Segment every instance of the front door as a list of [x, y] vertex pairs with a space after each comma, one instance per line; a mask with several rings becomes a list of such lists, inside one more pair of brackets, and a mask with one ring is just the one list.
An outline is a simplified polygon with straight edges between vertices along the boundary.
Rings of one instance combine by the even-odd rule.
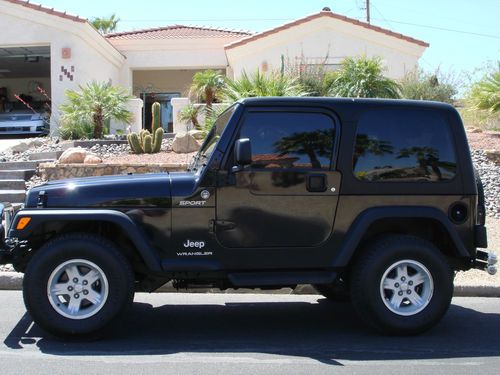
[[283, 108], [274, 110], [264, 109], [249, 110], [243, 117], [237, 138], [249, 138], [252, 146], [252, 164], [243, 170], [236, 172], [228, 172], [227, 178], [218, 179], [224, 181], [217, 191], [217, 208], [216, 233], [217, 239], [223, 247], [252, 249], [261, 248], [308, 248], [320, 246], [327, 241], [332, 231], [340, 184], [340, 174], [334, 171], [334, 151], [336, 124], [334, 117], [327, 112], [319, 111], [304, 111]]

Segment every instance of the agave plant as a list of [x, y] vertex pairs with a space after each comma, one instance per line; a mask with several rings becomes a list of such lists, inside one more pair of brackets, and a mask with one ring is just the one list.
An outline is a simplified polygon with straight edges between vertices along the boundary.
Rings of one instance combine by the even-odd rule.
[[205, 101], [207, 108], [211, 108], [212, 104], [217, 98], [220, 94], [224, 86], [225, 78], [220, 71], [206, 70], [195, 73], [190, 90], [191, 94], [193, 94], [204, 101]]
[[227, 80], [226, 85], [223, 91], [223, 96], [226, 101], [233, 102], [243, 98], [251, 97], [274, 96], [305, 96], [307, 93], [300, 84], [297, 77], [293, 77], [276, 72], [264, 74], [257, 70], [254, 74], [249, 75], [244, 71], [239, 79], [231, 80]]
[[343, 60], [341, 68], [333, 74], [330, 93], [331, 96], [363, 98], [400, 98], [400, 88], [397, 82], [383, 75], [383, 68], [381, 59], [377, 57], [369, 58], [365, 56], [359, 57], [349, 57]]
[[131, 97], [124, 88], [112, 86], [104, 82], [97, 82], [93, 81], [85, 86], [79, 86], [80, 91], [70, 90], [66, 91], [67, 103], [60, 105], [62, 122], [68, 126], [72, 124], [78, 125], [84, 123], [93, 125], [93, 137], [97, 139], [102, 138], [105, 125], [112, 119], [128, 124], [132, 121], [132, 113], [125, 108], [125, 104]]

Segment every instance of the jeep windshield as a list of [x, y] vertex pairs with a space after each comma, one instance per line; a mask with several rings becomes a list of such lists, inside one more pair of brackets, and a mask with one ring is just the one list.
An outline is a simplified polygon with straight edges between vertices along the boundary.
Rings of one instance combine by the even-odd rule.
[[192, 161], [189, 166], [188, 170], [193, 171], [197, 171], [202, 166], [206, 165], [206, 163], [210, 158], [217, 145], [223, 131], [227, 125], [234, 112], [236, 108], [236, 105], [232, 105], [219, 115], [213, 126], [209, 132], [199, 151], [194, 157]]

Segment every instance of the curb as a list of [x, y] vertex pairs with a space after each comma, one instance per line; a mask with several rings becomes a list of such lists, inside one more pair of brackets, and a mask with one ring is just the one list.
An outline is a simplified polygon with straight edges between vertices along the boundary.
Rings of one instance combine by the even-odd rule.
[[[160, 293], [173, 293], [178, 292], [201, 293], [247, 293], [270, 294], [279, 294], [302, 295], [318, 294], [312, 286], [308, 285], [300, 285], [294, 289], [286, 288], [275, 290], [236, 289], [229, 289], [222, 291], [215, 289], [196, 289], [178, 290], [172, 287], [171, 283], [167, 283], [156, 291]], [[454, 297], [500, 297], [500, 285], [454, 285]], [[14, 272], [0, 272], [0, 290], [22, 290], [23, 273]]]

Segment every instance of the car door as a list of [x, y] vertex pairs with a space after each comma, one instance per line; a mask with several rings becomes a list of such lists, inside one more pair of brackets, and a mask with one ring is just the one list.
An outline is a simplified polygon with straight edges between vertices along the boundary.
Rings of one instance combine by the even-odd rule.
[[326, 242], [332, 232], [340, 182], [340, 174], [334, 170], [334, 153], [337, 122], [334, 115], [325, 110], [298, 110], [294, 108], [258, 108], [247, 110], [240, 123], [236, 138], [250, 138], [252, 150], [252, 163], [241, 171], [231, 172], [230, 168], [234, 158], [229, 157], [228, 166], [228, 175], [221, 179], [217, 194], [215, 234], [222, 247], [251, 249], [256, 248], [307, 248], [316, 247]]

